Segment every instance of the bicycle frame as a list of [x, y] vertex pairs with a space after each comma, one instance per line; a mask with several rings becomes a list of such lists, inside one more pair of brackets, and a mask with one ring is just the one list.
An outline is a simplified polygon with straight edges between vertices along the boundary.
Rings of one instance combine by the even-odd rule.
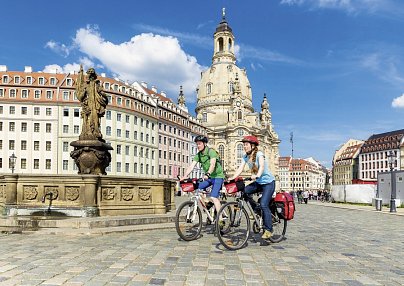
[[[204, 197], [203, 199], [202, 195], [206, 195], [206, 192], [202, 191], [198, 189], [199, 190], [196, 190], [195, 194], [191, 196], [190, 201], [192, 201], [194, 202], [194, 206], [192, 215], [191, 217], [190, 210], [191, 209], [188, 209], [187, 218], [188, 221], [192, 216], [192, 220], [190, 221], [194, 221], [196, 217], [197, 211], [197, 207], [201, 208], [203, 212], [205, 212], [207, 215], [209, 219], [209, 220], [213, 222], [214, 220], [213, 216], [211, 215], [204, 202]], [[214, 206], [211, 207], [214, 208]]]

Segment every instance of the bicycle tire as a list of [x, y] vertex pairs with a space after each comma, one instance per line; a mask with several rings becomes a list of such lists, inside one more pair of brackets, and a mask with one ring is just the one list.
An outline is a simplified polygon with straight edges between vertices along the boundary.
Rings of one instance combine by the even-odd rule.
[[287, 220], [279, 217], [279, 216], [276, 210], [272, 212], [272, 219], [273, 231], [272, 236], [268, 239], [273, 243], [277, 243], [283, 240], [285, 236], [287, 227]]
[[181, 204], [177, 210], [175, 222], [176, 230], [181, 239], [188, 241], [196, 240], [199, 236], [202, 228], [202, 214], [200, 209], [197, 204], [196, 209], [197, 212], [194, 220], [188, 219], [187, 218], [188, 213], [192, 214], [194, 212], [195, 204], [193, 201], [186, 201]]
[[225, 225], [221, 228], [218, 220], [216, 220], [216, 228], [217, 236], [220, 242], [226, 249], [231, 250], [237, 250], [243, 248], [247, 243], [249, 237], [250, 231], [250, 222], [249, 217], [247, 211], [243, 208], [240, 209], [238, 202], [228, 202], [222, 206], [218, 213], [218, 217], [222, 217], [222, 213], [226, 211], [230, 212], [228, 215], [227, 219], [224, 219]]

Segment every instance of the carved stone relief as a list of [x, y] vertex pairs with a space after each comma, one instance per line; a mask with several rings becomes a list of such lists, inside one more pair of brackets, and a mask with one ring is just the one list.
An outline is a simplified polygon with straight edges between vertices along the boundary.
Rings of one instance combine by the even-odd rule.
[[128, 201], [133, 200], [133, 188], [128, 188], [126, 187], [124, 188], [125, 187], [121, 188], [121, 196], [123, 200]]
[[151, 195], [151, 193], [150, 189], [139, 189], [139, 197], [142, 201], [146, 201], [150, 199]]
[[24, 186], [23, 189], [23, 199], [26, 200], [33, 200], [37, 198], [38, 194], [37, 186]]
[[79, 197], [79, 187], [66, 187], [65, 189], [66, 195], [66, 199], [70, 201], [74, 201], [78, 199]]
[[58, 198], [59, 192], [59, 188], [55, 186], [45, 186], [44, 190], [44, 194], [48, 194], [51, 193], [52, 195], [52, 200], [54, 200]]
[[115, 193], [114, 188], [102, 188], [102, 199], [105, 200], [113, 200], [115, 197]]

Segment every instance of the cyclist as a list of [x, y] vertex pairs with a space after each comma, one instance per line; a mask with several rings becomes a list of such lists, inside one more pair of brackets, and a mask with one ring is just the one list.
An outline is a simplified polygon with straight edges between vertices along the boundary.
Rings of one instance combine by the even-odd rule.
[[[221, 165], [218, 161], [219, 155], [214, 149], [210, 149], [207, 145], [208, 141], [207, 137], [198, 134], [194, 140], [197, 145], [198, 152], [193, 159], [192, 163], [188, 167], [184, 175], [180, 180], [186, 179], [195, 167], [197, 163], [201, 163], [202, 168], [205, 173], [203, 177], [204, 181], [198, 183], [198, 189], [205, 189], [212, 185], [212, 190], [210, 196], [213, 203], [215, 207], [217, 212], [220, 210], [221, 206], [220, 200], [218, 199], [220, 190], [221, 190], [224, 179], [224, 175], [223, 170]], [[223, 224], [222, 220], [219, 224]]]
[[261, 203], [261, 207], [263, 215], [264, 232], [262, 236], [263, 239], [267, 239], [271, 237], [273, 233], [271, 211], [270, 213], [269, 204], [275, 190], [275, 179], [271, 172], [269, 171], [267, 162], [262, 151], [258, 150], [259, 141], [255, 136], [250, 135], [244, 136], [242, 140], [245, 153], [243, 160], [233, 177], [229, 178], [229, 180], [233, 180], [241, 174], [246, 164], [251, 170], [252, 174], [251, 177], [254, 181], [245, 187], [245, 193], [249, 202], [255, 210], [258, 204], [252, 199], [252, 194], [262, 192]]

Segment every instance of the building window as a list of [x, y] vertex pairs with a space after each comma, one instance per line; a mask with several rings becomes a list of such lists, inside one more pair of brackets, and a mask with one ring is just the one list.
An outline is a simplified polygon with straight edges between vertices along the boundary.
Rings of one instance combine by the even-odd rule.
[[206, 86], [207, 94], [211, 94], [212, 93], [212, 89], [213, 85], [212, 83], [208, 83]]
[[34, 93], [34, 98], [36, 99], [40, 99], [41, 93], [41, 91], [39, 90], [35, 90]]
[[68, 170], [68, 160], [63, 160], [63, 170]]
[[137, 173], [138, 172], [138, 168], [136, 167], [138, 167], [138, 163], [134, 163], [134, 173]]
[[27, 141], [25, 140], [21, 140], [21, 150], [27, 150]]
[[9, 131], [14, 132], [15, 130], [15, 122], [9, 122]]
[[46, 92], [46, 98], [50, 100], [51, 98], [52, 100], [52, 95], [53, 91], [49, 90], [47, 91]]
[[51, 159], [46, 159], [46, 169], [49, 169], [47, 170], [51, 169]]
[[70, 99], [70, 95], [69, 91], [63, 91], [63, 100], [69, 101], [68, 100]]
[[56, 85], [56, 79], [54, 78], [50, 78], [50, 85]]
[[126, 115], [126, 123], [130, 123], [130, 116], [128, 115]]
[[137, 146], [134, 146], [134, 156], [137, 156]]
[[15, 140], [9, 140], [9, 150], [14, 150], [15, 148]]
[[121, 129], [117, 129], [117, 134], [116, 132], [117, 136], [117, 137], [121, 137]]
[[69, 115], [69, 109], [68, 108], [64, 108], [63, 111], [63, 115], [64, 117], [68, 117]]
[[38, 107], [34, 107], [34, 115], [40, 115], [40, 108]]
[[9, 114], [15, 114], [15, 106], [10, 106], [9, 109]]
[[40, 124], [38, 123], [34, 123], [34, 132], [40, 132]]
[[117, 162], [117, 166], [116, 164], [117, 168], [117, 172], [121, 172], [121, 162]]
[[111, 120], [111, 111], [106, 111], [106, 118], [107, 120]]
[[25, 158], [22, 158], [20, 162], [21, 162], [21, 164], [20, 168], [22, 169], [26, 169], [26, 163], [27, 165], [26, 161], [27, 162]]
[[38, 84], [40, 85], [44, 85], [45, 81], [43, 77], [40, 77], [38, 80]]
[[129, 146], [125, 146], [125, 155], [129, 155], [129, 151], [130, 147]]
[[46, 133], [51, 133], [51, 123], [46, 123]]
[[67, 142], [63, 142], [63, 152], [68, 152], [69, 150], [69, 143]]
[[68, 86], [72, 86], [73, 82], [74, 81], [70, 78], [67, 78], [66, 81], [66, 85]]
[[130, 131], [127, 130], [125, 131], [126, 137], [127, 138], [131, 137], [130, 136]]
[[63, 133], [68, 133], [69, 131], [69, 126], [67, 125], [63, 125]]
[[46, 141], [46, 151], [51, 151], [51, 141]]
[[21, 98], [26, 99], [24, 98], [28, 98], [28, 90], [25, 89], [21, 91]]
[[111, 136], [111, 130], [112, 130], [110, 126], [107, 126], [106, 129], [106, 134], [107, 136]]
[[52, 114], [52, 109], [50, 108], [46, 108], [46, 116], [51, 116]]
[[121, 145], [117, 145], [116, 153], [119, 154], [121, 154]]
[[130, 164], [129, 163], [125, 163], [125, 172], [128, 173], [130, 172]]
[[34, 167], [33, 165], [34, 169], [39, 169], [39, 159], [34, 159]]
[[121, 113], [117, 113], [117, 121], [119, 121], [120, 123], [122, 116], [122, 114]]
[[79, 134], [79, 125], [74, 125], [74, 134]]
[[39, 141], [34, 141], [34, 151], [39, 151]]
[[80, 115], [80, 110], [76, 108], [74, 110], [74, 117], [79, 117]]
[[32, 77], [31, 76], [27, 76], [26, 80], [27, 84], [30, 84], [28, 85], [32, 84]]
[[15, 98], [16, 96], [16, 90], [14, 89], [10, 89], [9, 92], [9, 97], [11, 98]]
[[205, 111], [202, 115], [202, 122], [207, 122], [207, 114]]

